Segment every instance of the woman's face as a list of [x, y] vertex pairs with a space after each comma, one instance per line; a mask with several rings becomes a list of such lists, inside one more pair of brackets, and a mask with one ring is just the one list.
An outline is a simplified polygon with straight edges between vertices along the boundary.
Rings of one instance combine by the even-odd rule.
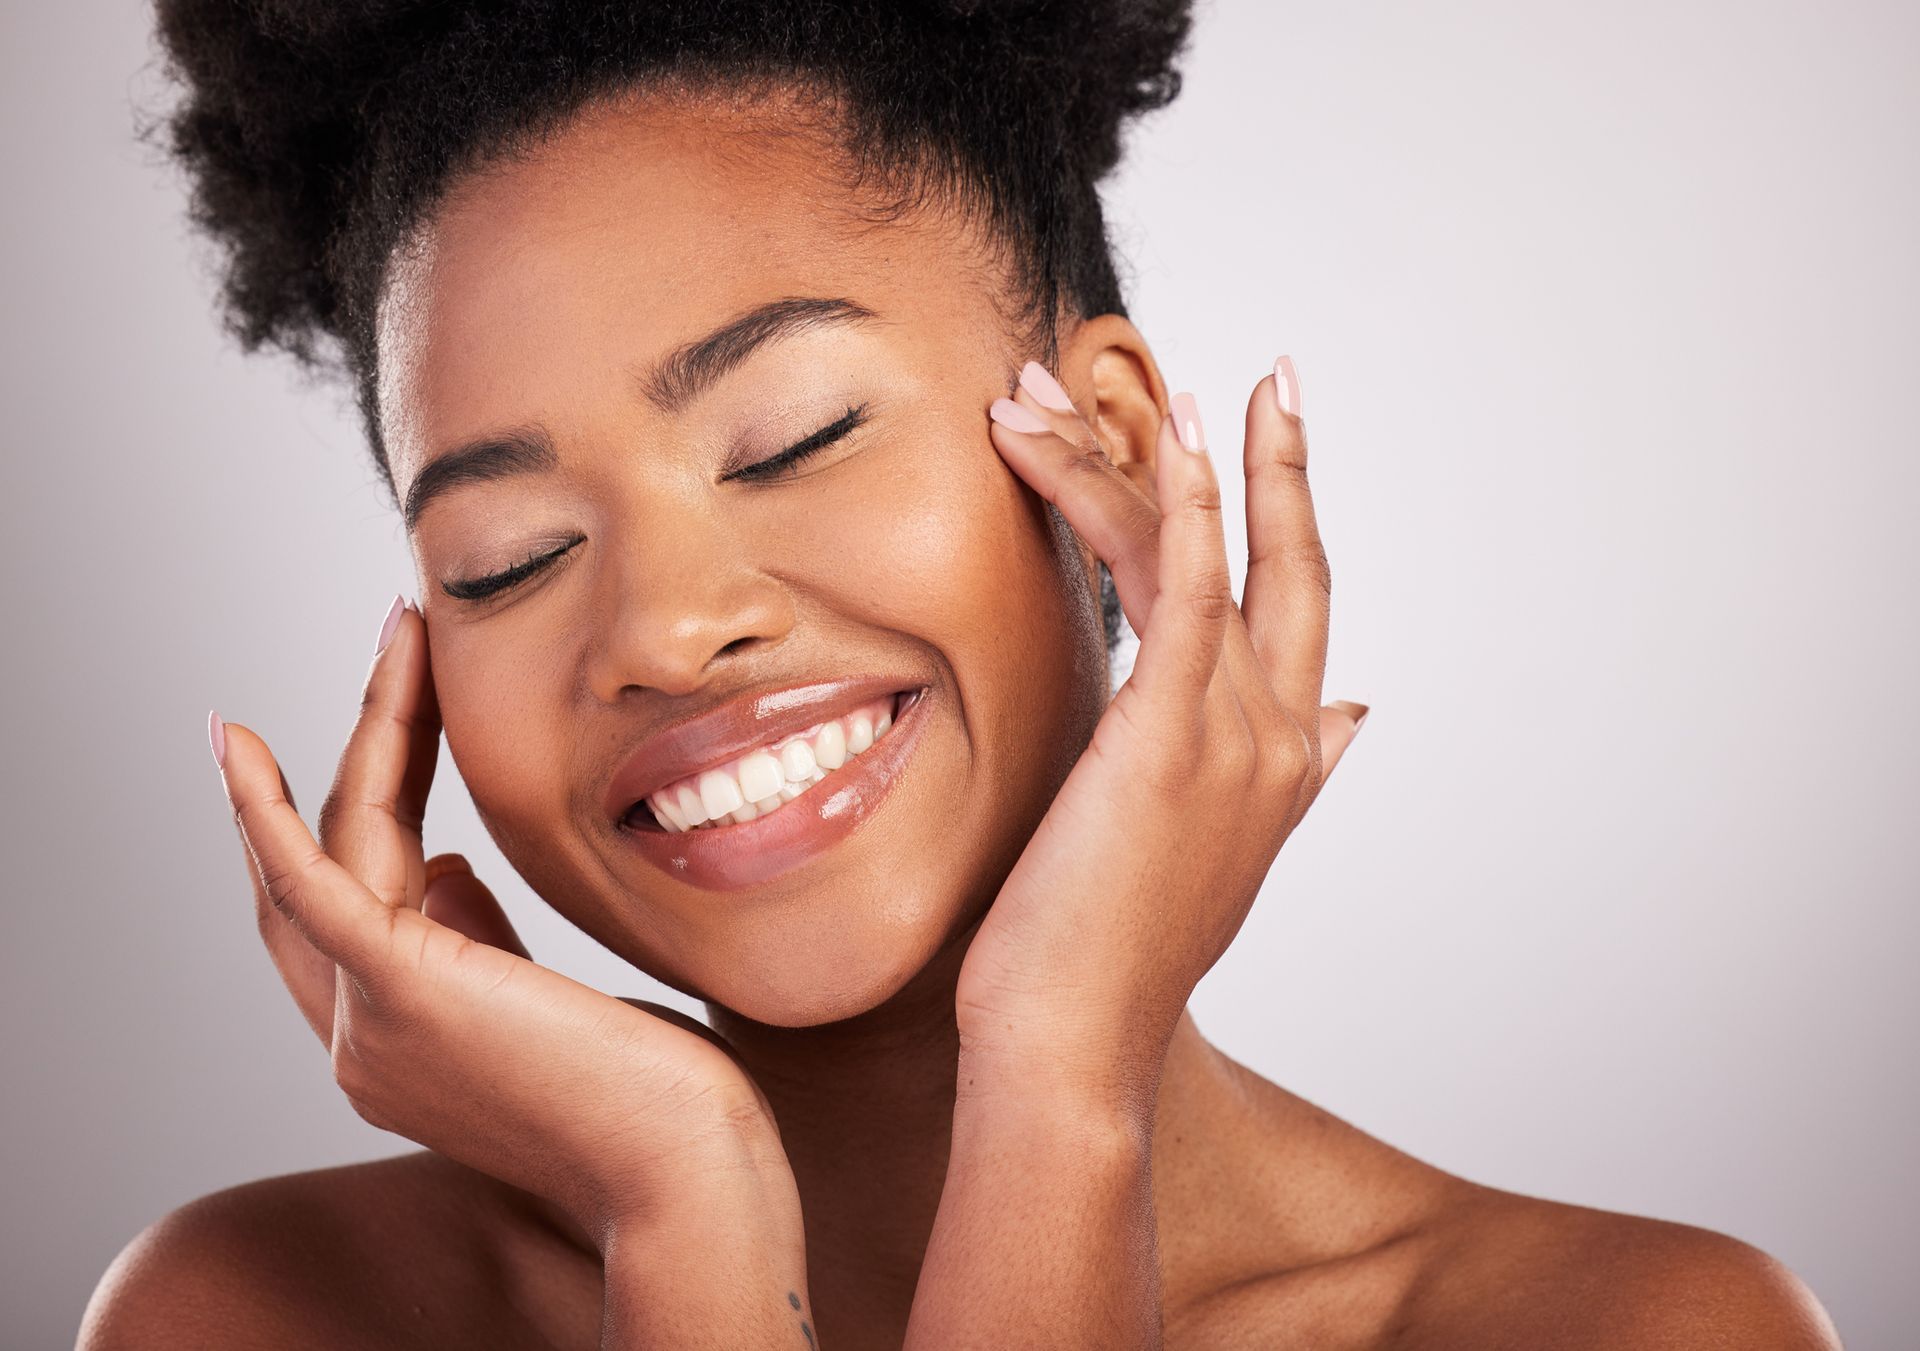
[[[985, 408], [1016, 375], [990, 269], [951, 225], [929, 218], [875, 226], [861, 221], [808, 135], [759, 136], [740, 115], [630, 103], [594, 109], [532, 154], [467, 177], [391, 270], [381, 312], [381, 409], [396, 488], [419, 512], [410, 526], [441, 714], [452, 755], [494, 840], [539, 894], [611, 950], [677, 988], [765, 1022], [799, 1027], [857, 1014], [889, 998], [988, 905], [1106, 704], [1107, 662], [1088, 558], [992, 449]], [[846, 711], [876, 691], [926, 691], [895, 731], [906, 757], [837, 797], [830, 776], [780, 810], [812, 812], [811, 829], [768, 831], [775, 819], [638, 840], [627, 791], [711, 753], [747, 722], [729, 721], [720, 741], [660, 736], [716, 709], [755, 716], [781, 707], [781, 690], [874, 677], [807, 722]], [[770, 302], [802, 299], [808, 320], [721, 345], [719, 361], [669, 363], [722, 325]], [[810, 457], [769, 474], [752, 468], [848, 416], [858, 424]], [[484, 599], [454, 591], [572, 543], [555, 561]], [[422, 472], [465, 446], [503, 439], [516, 448], [467, 460], [465, 472]]]

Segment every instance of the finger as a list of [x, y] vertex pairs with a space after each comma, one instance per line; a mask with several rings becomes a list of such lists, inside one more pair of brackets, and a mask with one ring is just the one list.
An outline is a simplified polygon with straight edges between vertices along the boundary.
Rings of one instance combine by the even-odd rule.
[[1324, 785], [1346, 749], [1357, 735], [1369, 712], [1369, 706], [1349, 701], [1339, 700], [1320, 710], [1320, 735], [1322, 754], [1321, 784]]
[[[220, 764], [223, 782], [243, 840], [251, 856], [261, 895], [285, 917], [294, 935], [335, 965], [370, 967], [392, 917], [386, 906], [322, 850], [282, 791], [280, 769], [265, 742], [243, 725], [223, 722]], [[306, 1012], [316, 987], [312, 980], [304, 976], [295, 994]], [[313, 963], [304, 962], [296, 969], [307, 970]]]
[[530, 955], [494, 895], [472, 872], [469, 864], [460, 854], [440, 854], [426, 862], [422, 910], [424, 915], [472, 939], [529, 959]]
[[[284, 914], [270, 900], [243, 831], [237, 829], [247, 861], [247, 872], [253, 894], [257, 929], [279, 974], [302, 1014], [324, 1045], [331, 1045], [335, 966], [294, 930]], [[225, 726], [216, 711], [210, 711], [208, 721], [209, 739], [217, 764], [225, 757]], [[297, 805], [283, 771], [278, 774], [281, 796], [297, 811]]]
[[1197, 706], [1212, 679], [1235, 608], [1224, 543], [1218, 482], [1205, 446], [1203, 427], [1192, 394], [1175, 395], [1172, 413], [1162, 419], [1155, 455], [1160, 509], [1158, 593], [1144, 628], [1130, 683], [1136, 683], [1153, 706], [1165, 710]]
[[1248, 571], [1242, 607], [1255, 649], [1284, 708], [1304, 723], [1320, 705], [1328, 639], [1331, 579], [1307, 481], [1307, 450], [1302, 420], [1278, 406], [1276, 376], [1267, 376], [1256, 385], [1247, 409], [1244, 466], [1247, 481]]
[[1121, 605], [1136, 632], [1142, 632], [1157, 588], [1157, 535], [1160, 517], [1153, 503], [1110, 460], [1089, 426], [1075, 413], [1049, 411], [1004, 398], [995, 401], [989, 410], [992, 443], [1005, 461], [1043, 499], [1053, 504], [1112, 574]]
[[274, 964], [302, 1014], [324, 1046], [331, 1046], [337, 964], [320, 952], [300, 934], [282, 910], [271, 899], [257, 869], [250, 860], [249, 872], [252, 876], [257, 928]]
[[388, 905], [418, 904], [425, 885], [421, 824], [438, 754], [440, 727], [429, 675], [425, 625], [419, 614], [396, 596], [382, 635], [388, 640], [376, 654], [364, 689], [359, 713], [339, 763], [335, 780], [320, 814], [319, 837], [326, 852]]
[[[1108, 565], [1130, 623], [1140, 634], [1159, 588], [1158, 566], [1160, 513], [1156, 461], [1135, 459], [1114, 467], [1089, 424], [1077, 414], [1067, 393], [1040, 364], [1029, 361], [1023, 369], [1012, 415], [998, 409], [1012, 421], [1023, 407], [1043, 421], [1052, 437], [1036, 432], [1030, 437], [1006, 436], [1011, 458], [1024, 455], [1035, 461], [1030, 470], [1015, 466], [1049, 500], [1066, 504], [1062, 511], [1091, 544], [1102, 539], [1102, 498], [1114, 498], [1125, 523], [1122, 533], [1134, 541], [1113, 546], [1100, 542], [1094, 552], [1105, 560], [1111, 547], [1122, 551]], [[1241, 621], [1231, 615], [1226, 631], [1219, 693], [1236, 706], [1235, 716], [1243, 726], [1264, 725], [1264, 717], [1279, 705]], [[1074, 509], [1076, 500], [1090, 501], [1086, 514]], [[1083, 513], [1095, 519], [1083, 523]]]

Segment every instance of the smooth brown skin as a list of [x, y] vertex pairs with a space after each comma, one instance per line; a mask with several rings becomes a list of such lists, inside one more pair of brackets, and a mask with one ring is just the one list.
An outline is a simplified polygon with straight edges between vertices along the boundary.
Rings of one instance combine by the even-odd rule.
[[[501, 850], [541, 896], [617, 954], [708, 1003], [711, 1020], [771, 1103], [804, 1205], [809, 1295], [821, 1346], [837, 1351], [899, 1347], [944, 1179], [955, 1103], [955, 983], [969, 937], [1087, 739], [1107, 697], [1090, 559], [974, 428], [1020, 364], [994, 306], [995, 271], [964, 230], [937, 216], [862, 226], [805, 133], [775, 136], [751, 113], [655, 101], [593, 110], [528, 158], [464, 180], [395, 274], [383, 314], [383, 413], [401, 491], [433, 452], [488, 430], [539, 421], [562, 451], [559, 473], [464, 489], [429, 508], [414, 538], [436, 690], [449, 748]], [[1371, 1138], [1221, 1055], [1183, 1015], [1167, 1052], [1155, 1114], [1153, 1177], [1167, 1347], [1831, 1347], [1839, 1344], [1812, 1294], [1765, 1253], [1710, 1231], [1517, 1196], [1454, 1178]], [[428, 1150], [247, 1184], [190, 1203], [137, 1237], [100, 1282], [80, 1336], [84, 1347], [590, 1347], [598, 1344], [604, 1285], [590, 1237], [553, 1203]], [[799, 880], [777, 879], [738, 904], [676, 884], [607, 847], [597, 795], [633, 738], [733, 680], [812, 679], [868, 668], [911, 673], [932, 683], [939, 710], [890, 809]], [[645, 406], [624, 373], [751, 304], [785, 295], [849, 296], [880, 312], [883, 324], [816, 331], [765, 349], [676, 419]], [[1148, 477], [1168, 389], [1143, 338], [1126, 320], [1106, 315], [1068, 328], [1056, 373], [1129, 476]], [[727, 457], [762, 459], [866, 399], [876, 417], [780, 484], [716, 484]], [[576, 530], [590, 539], [575, 557], [490, 605], [462, 606], [439, 583], [499, 569]]]

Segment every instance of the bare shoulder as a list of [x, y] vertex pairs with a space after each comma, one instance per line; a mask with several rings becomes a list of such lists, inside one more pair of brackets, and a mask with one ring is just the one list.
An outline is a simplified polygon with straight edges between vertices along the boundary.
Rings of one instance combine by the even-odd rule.
[[[526, 1284], [525, 1249], [493, 1190], [476, 1183], [477, 1175], [427, 1150], [387, 1159], [267, 1178], [218, 1191], [183, 1205], [137, 1235], [106, 1270], [87, 1305], [78, 1340], [79, 1351], [205, 1347], [339, 1348], [535, 1346], [553, 1344], [554, 1322], [542, 1313], [531, 1322], [515, 1287]], [[598, 1291], [580, 1291], [597, 1322]]]
[[1436, 1334], [1413, 1339], [1417, 1345], [1580, 1349], [1631, 1346], [1653, 1351], [1735, 1346], [1754, 1351], [1837, 1351], [1841, 1344], [1829, 1317], [1808, 1287], [1780, 1261], [1753, 1245], [1709, 1229], [1475, 1187], [1432, 1229], [1432, 1247], [1402, 1309], [1407, 1324]]
[[1168, 1343], [1203, 1351], [1273, 1345], [1277, 1336], [1304, 1344], [1428, 1351], [1601, 1351], [1627, 1347], [1674, 1351], [1737, 1346], [1745, 1351], [1836, 1351], [1842, 1345], [1820, 1301], [1788, 1267], [1757, 1247], [1709, 1229], [1537, 1198], [1481, 1185], [1434, 1167], [1236, 1065], [1231, 1067], [1254, 1122], [1230, 1189], [1200, 1195], [1186, 1210], [1205, 1219], [1190, 1226], [1228, 1235], [1220, 1257], [1203, 1264], [1203, 1278], [1187, 1283], [1168, 1325]]

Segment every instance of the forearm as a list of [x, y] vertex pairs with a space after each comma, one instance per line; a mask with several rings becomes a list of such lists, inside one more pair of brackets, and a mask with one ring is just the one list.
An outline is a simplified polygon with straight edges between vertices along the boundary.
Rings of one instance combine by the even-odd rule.
[[816, 1346], [802, 1254], [783, 1243], [767, 1243], [725, 1222], [710, 1226], [624, 1235], [609, 1247], [604, 1259], [605, 1287], [601, 1341], [602, 1351], [663, 1351], [667, 1348], [720, 1351], [812, 1351]]
[[797, 1192], [785, 1168], [764, 1173], [744, 1167], [720, 1178], [688, 1178], [671, 1199], [653, 1202], [612, 1225], [601, 1240], [605, 1287], [601, 1340], [602, 1351], [818, 1351], [806, 1276], [804, 1235]]
[[[1103, 1351], [1143, 1351], [1161, 1346], [1160, 1291], [1151, 1180], [1151, 1117], [1140, 1108], [1121, 1105], [1109, 1094], [1009, 1082], [983, 1092], [962, 1090], [956, 1108], [949, 1168], [910, 1315], [904, 1351], [968, 1351], [972, 1348], [1099, 1348]], [[961, 1083], [966, 1085], [972, 1068], [962, 1056]]]

